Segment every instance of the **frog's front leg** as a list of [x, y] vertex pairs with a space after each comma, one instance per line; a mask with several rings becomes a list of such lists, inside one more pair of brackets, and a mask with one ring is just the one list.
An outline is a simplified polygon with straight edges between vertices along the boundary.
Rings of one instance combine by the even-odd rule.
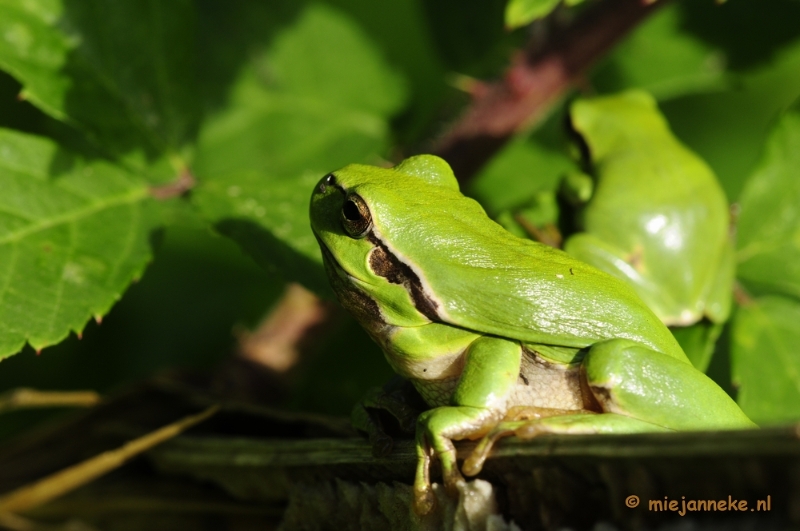
[[481, 337], [470, 344], [465, 355], [464, 367], [456, 387], [450, 399], [450, 405], [434, 408], [423, 413], [418, 419], [416, 442], [418, 461], [414, 487], [415, 497], [415, 511], [419, 514], [426, 514], [432, 509], [434, 501], [429, 472], [431, 452], [441, 461], [443, 480], [448, 493], [455, 496], [458, 484], [464, 481], [457, 467], [456, 452], [452, 441], [467, 438], [475, 439], [489, 432], [503, 417], [509, 396], [519, 377], [521, 358], [521, 347], [518, 342], [492, 337]]
[[714, 382], [687, 362], [658, 352], [638, 343], [624, 339], [612, 339], [591, 346], [581, 365], [582, 379], [601, 408], [599, 413], [580, 412], [537, 417], [532, 420], [514, 420], [499, 423], [479, 444], [464, 465], [464, 472], [470, 476], [478, 473], [494, 442], [501, 437], [513, 434], [521, 438], [531, 438], [547, 433], [580, 434], [719, 429], [736, 429], [757, 427], [744, 414], [730, 397]]

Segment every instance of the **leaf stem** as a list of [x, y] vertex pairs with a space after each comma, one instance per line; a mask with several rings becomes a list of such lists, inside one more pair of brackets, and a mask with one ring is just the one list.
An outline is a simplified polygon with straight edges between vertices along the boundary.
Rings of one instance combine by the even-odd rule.
[[196, 180], [188, 168], [183, 168], [180, 172], [176, 180], [164, 185], [150, 187], [149, 192], [152, 197], [159, 200], [163, 200], [184, 195], [196, 185]]

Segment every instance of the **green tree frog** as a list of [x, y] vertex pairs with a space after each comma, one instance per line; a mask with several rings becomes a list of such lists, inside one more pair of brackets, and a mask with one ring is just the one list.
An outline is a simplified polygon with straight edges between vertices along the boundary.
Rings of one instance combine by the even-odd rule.
[[711, 169], [673, 136], [654, 99], [643, 91], [630, 91], [621, 94], [577, 101], [572, 104], [570, 115], [572, 129], [581, 137], [593, 178], [577, 175], [564, 181], [572, 197], [588, 201], [579, 218], [583, 231], [570, 237], [564, 247], [568, 253], [604, 271], [627, 281], [650, 308], [669, 326], [688, 326], [706, 317], [713, 323], [724, 323], [730, 313], [734, 272], [734, 258], [732, 240], [729, 234], [729, 213], [726, 198]]
[[416, 429], [417, 469], [414, 483], [415, 511], [424, 515], [434, 504], [429, 470], [432, 456], [440, 460], [445, 488], [453, 494], [464, 480], [458, 468], [453, 440], [485, 438], [463, 465], [464, 474], [477, 475], [494, 440], [509, 433], [528, 438], [543, 433], [625, 433], [649, 431], [742, 428], [755, 426], [720, 387], [692, 366], [670, 332], [625, 282], [546, 245], [514, 236], [490, 219], [477, 202], [462, 195], [449, 165], [438, 157], [420, 154], [390, 169], [353, 164], [324, 176], [313, 191], [310, 204], [311, 226], [320, 246], [330, 282], [339, 299], [379, 345], [393, 370], [413, 383], [430, 408], [419, 416]]

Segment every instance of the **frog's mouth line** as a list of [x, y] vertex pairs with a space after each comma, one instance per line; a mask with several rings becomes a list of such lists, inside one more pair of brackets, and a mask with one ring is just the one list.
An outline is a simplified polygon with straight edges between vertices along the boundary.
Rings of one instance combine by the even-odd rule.
[[358, 283], [358, 279], [349, 274], [336, 259], [325, 243], [323, 241], [316, 233], [314, 233], [323, 255], [323, 261], [327, 264], [334, 268], [341, 278], [345, 278], [352, 284]]

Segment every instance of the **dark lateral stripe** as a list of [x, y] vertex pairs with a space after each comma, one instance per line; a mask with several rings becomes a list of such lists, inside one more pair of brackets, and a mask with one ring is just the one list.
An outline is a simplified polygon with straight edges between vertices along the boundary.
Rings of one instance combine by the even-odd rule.
[[401, 261], [387, 249], [387, 247], [371, 232], [366, 238], [375, 246], [370, 255], [369, 262], [370, 269], [377, 275], [386, 278], [390, 283], [402, 285], [409, 293], [416, 309], [432, 321], [440, 321], [437, 309], [439, 305], [425, 293], [419, 278], [409, 266]]
[[323, 262], [331, 285], [340, 302], [345, 309], [352, 313], [361, 324], [369, 330], [376, 330], [386, 325], [386, 323], [379, 306], [373, 299], [350, 284], [344, 281], [338, 272], [342, 271], [337, 262], [328, 249], [317, 236], [323, 256]]

